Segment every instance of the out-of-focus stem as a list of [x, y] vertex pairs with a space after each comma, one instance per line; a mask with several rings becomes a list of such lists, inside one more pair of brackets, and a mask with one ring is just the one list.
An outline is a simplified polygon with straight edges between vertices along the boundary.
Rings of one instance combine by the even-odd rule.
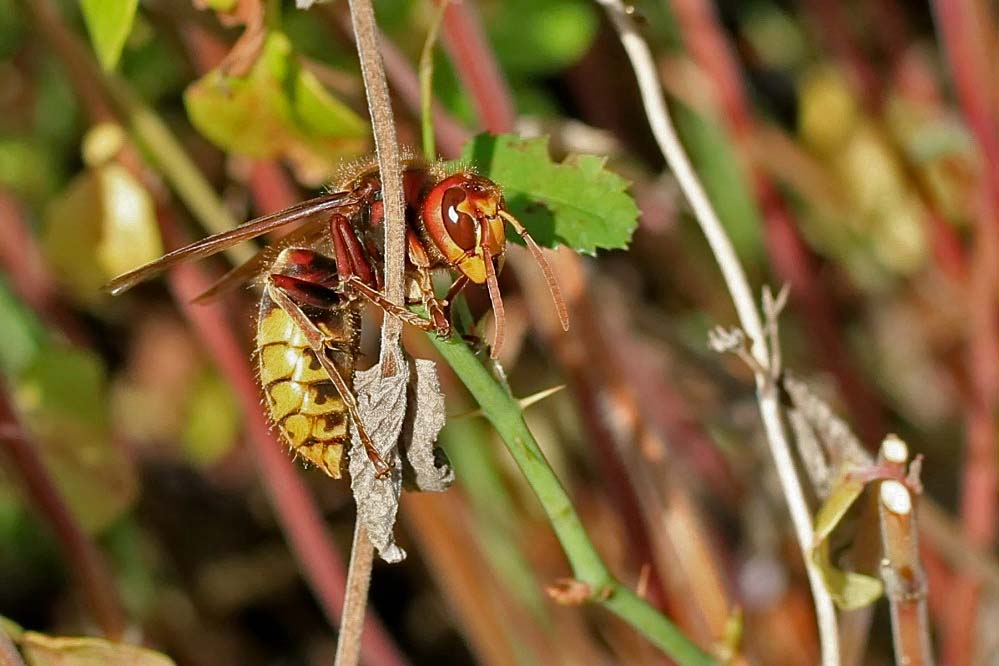
[[442, 19], [450, 0], [442, 0], [433, 18], [422, 50], [419, 62], [419, 77], [421, 130], [424, 156], [430, 160], [436, 159], [436, 144], [433, 123], [433, 98], [432, 91], [433, 69], [433, 55]]
[[[996, 541], [999, 516], [997, 441], [996, 413], [999, 408], [999, 329], [996, 286], [999, 282], [999, 135], [996, 128], [996, 94], [993, 37], [988, 28], [992, 19], [985, 7], [974, 0], [936, 0], [933, 4], [938, 31], [949, 62], [959, 103], [966, 121], [974, 136], [983, 161], [980, 178], [980, 213], [977, 221], [968, 295], [969, 343], [967, 361], [971, 392], [966, 409], [967, 450], [963, 468], [961, 514], [966, 534], [975, 544], [991, 549]], [[980, 581], [960, 571], [960, 577], [951, 597], [951, 612], [944, 633], [943, 647], [944, 663], [969, 664], [973, 656]]]
[[58, 287], [42, 256], [41, 250], [22, 213], [20, 204], [12, 194], [0, 187], [0, 268], [4, 269], [13, 289], [40, 317], [59, 330], [71, 341], [78, 344], [84, 344], [88, 342], [86, 333], [71, 311], [59, 300]]
[[108, 639], [116, 641], [121, 640], [125, 630], [126, 619], [113, 579], [98, 549], [83, 531], [58, 491], [38, 455], [38, 445], [30, 441], [18, 418], [4, 382], [0, 380], [0, 445], [8, 461], [22, 482], [29, 497], [50, 526], [63, 553], [67, 570], [76, 578], [83, 596], [97, 624]]
[[516, 121], [516, 115], [511, 96], [495, 58], [489, 51], [481, 23], [474, 14], [473, 4], [465, 2], [451, 2], [444, 13], [444, 28], [449, 37], [444, 43], [452, 62], [475, 104], [479, 118], [486, 130], [495, 134], [511, 131]]
[[[751, 341], [751, 352], [760, 368], [770, 369], [770, 360], [760, 316], [745, 274], [732, 245], [696, 175], [672, 125], [654, 63], [648, 47], [636, 30], [620, 0], [596, 0], [605, 8], [620, 37], [637, 76], [647, 116], [656, 140], [690, 204], [720, 268], [738, 314], [743, 329]], [[836, 612], [832, 600], [810, 555], [814, 540], [811, 516], [795, 467], [781, 419], [779, 399], [775, 381], [756, 372], [757, 395], [761, 414], [774, 462], [790, 512], [812, 590], [822, 647], [822, 663], [826, 666], [839, 664], [839, 644]]]
[[[919, 558], [918, 533], [915, 502], [910, 488], [895, 479], [880, 482], [878, 505], [884, 558], [880, 567], [890, 605], [896, 665], [901, 666], [927, 666], [933, 664], [926, 604], [927, 590], [925, 575]], [[886, 467], [895, 468], [901, 476], [905, 474], [909, 453], [903, 441], [890, 435], [882, 444], [879, 459]]]

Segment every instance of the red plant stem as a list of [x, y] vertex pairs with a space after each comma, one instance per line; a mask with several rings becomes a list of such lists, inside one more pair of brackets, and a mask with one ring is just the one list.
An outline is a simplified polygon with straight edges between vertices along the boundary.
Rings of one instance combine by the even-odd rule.
[[29, 228], [23, 215], [19, 203], [12, 194], [0, 187], [0, 265], [4, 270], [15, 293], [45, 321], [60, 331], [71, 341], [85, 346], [89, 341], [84, 330], [71, 311], [64, 306], [59, 297], [59, 290], [47, 266], [35, 237]]
[[485, 129], [494, 134], [513, 131], [516, 120], [516, 113], [512, 96], [496, 60], [488, 44], [480, 22], [470, 2], [453, 2], [448, 5], [443, 18], [444, 45], [461, 80], [473, 99], [480, 120]]
[[122, 639], [126, 626], [126, 618], [111, 573], [98, 549], [81, 528], [55, 486], [39, 456], [37, 445], [29, 439], [20, 421], [5, 385], [0, 381], [0, 444], [10, 463], [23, 483], [27, 494], [52, 528], [68, 568], [76, 580], [95, 621], [108, 639], [118, 641]]
[[[968, 370], [971, 388], [966, 409], [967, 451], [963, 471], [961, 514], [966, 534], [973, 543], [990, 549], [994, 546], [997, 534], [997, 443], [996, 416], [999, 405], [999, 322], [997, 318], [997, 285], [999, 281], [999, 135], [996, 130], [994, 50], [985, 31], [991, 20], [983, 7], [972, 0], [936, 0], [933, 4], [939, 34], [950, 65], [959, 104], [980, 150], [983, 164], [980, 180], [981, 206], [976, 228], [968, 297], [969, 327]], [[943, 637], [944, 664], [970, 664], [974, 654], [980, 584], [974, 577], [958, 572], [959, 576], [950, 598], [950, 613]]]
[[[693, 57], [714, 83], [723, 117], [748, 169], [764, 218], [766, 246], [780, 279], [790, 284], [792, 297], [803, 311], [805, 325], [809, 327], [822, 365], [835, 376], [842, 396], [848, 405], [863, 439], [874, 447], [884, 434], [883, 418], [875, 395], [855, 367], [841, 341], [836, 309], [819, 277], [815, 259], [798, 231], [798, 224], [771, 179], [750, 157], [750, 143], [756, 127], [744, 89], [737, 59], [718, 22], [712, 7], [706, 0], [675, 0], [671, 4]], [[821, 0], [817, 4], [828, 4]]]
[[254, 160], [250, 167], [248, 183], [252, 197], [254, 209], [257, 215], [265, 215], [280, 211], [296, 203], [301, 200], [298, 190], [292, 180], [276, 161], [266, 160]]
[[[218, 305], [195, 305], [191, 301], [211, 285], [212, 281], [201, 269], [193, 265], [183, 265], [170, 272], [169, 281], [175, 300], [202, 343], [237, 394], [243, 411], [250, 442], [261, 477], [291, 548], [311, 588], [331, 625], [336, 627], [341, 613], [346, 580], [344, 563], [323, 523], [322, 516], [285, 451], [286, 446], [274, 437], [261, 406], [259, 390], [247, 361], [248, 354], [229, 325], [222, 307]], [[404, 664], [405, 660], [381, 624], [369, 613], [362, 642], [362, 650], [367, 664]], [[161, 207], [158, 216], [164, 238], [169, 246], [179, 246], [185, 241], [168, 210]]]

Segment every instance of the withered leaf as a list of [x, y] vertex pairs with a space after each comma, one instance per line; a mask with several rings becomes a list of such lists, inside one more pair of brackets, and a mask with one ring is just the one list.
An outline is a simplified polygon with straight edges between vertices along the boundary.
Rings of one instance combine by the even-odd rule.
[[[395, 544], [393, 532], [404, 477], [408, 488], [423, 491], [443, 491], [450, 487], [454, 479], [454, 473], [442, 451], [434, 446], [446, 418], [444, 399], [437, 376], [436, 366], [432, 361], [420, 359], [406, 363], [399, 352], [394, 363], [401, 370], [393, 377], [381, 378], [381, 364], [355, 375], [355, 385], [362, 417], [375, 446], [386, 461], [390, 461], [396, 468], [387, 479], [378, 479], [355, 430], [353, 436], [349, 467], [359, 520], [366, 526], [369, 538], [383, 560], [396, 563], [405, 557], [405, 551]], [[400, 454], [400, 449], [405, 452], [405, 459]]]
[[448, 489], [454, 481], [454, 472], [442, 449], [435, 447], [437, 437], [446, 422], [445, 400], [438, 379], [435, 362], [424, 359], [416, 359], [413, 363], [414, 368], [409, 390], [410, 395], [409, 410], [404, 426], [401, 443], [408, 465], [404, 467], [404, 479], [407, 488], [421, 491], [440, 492]]
[[357, 507], [357, 520], [367, 528], [369, 538], [383, 560], [396, 563], [405, 558], [406, 552], [395, 543], [393, 531], [402, 484], [401, 459], [397, 446], [406, 414], [407, 392], [410, 370], [400, 351], [396, 351], [395, 367], [398, 373], [383, 379], [380, 363], [367, 370], [355, 373], [354, 386], [362, 419], [369, 435], [382, 458], [395, 467], [387, 478], [378, 479], [355, 427], [352, 430], [352, 442], [349, 467], [352, 489]]

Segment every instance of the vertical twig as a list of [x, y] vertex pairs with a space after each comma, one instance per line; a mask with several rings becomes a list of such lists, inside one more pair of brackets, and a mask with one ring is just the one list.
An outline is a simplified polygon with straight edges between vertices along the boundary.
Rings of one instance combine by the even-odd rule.
[[[404, 295], [405, 233], [404, 204], [401, 159], [386, 78], [380, 53], [379, 36], [371, 0], [350, 0], [351, 16], [371, 118], [380, 174], [385, 212], [385, 294], [389, 300], [401, 304]], [[380, 361], [383, 365], [383, 377], [394, 374], [393, 364], [403, 323], [397, 318], [385, 317], [382, 329]]]
[[[606, 10], [621, 39], [622, 43], [635, 71], [647, 116], [657, 142], [688, 200], [718, 263], [735, 306], [742, 326], [752, 343], [751, 352], [760, 368], [770, 370], [770, 361], [760, 317], [745, 274], [732, 245], [697, 177], [671, 123], [654, 62], [647, 45], [638, 33], [620, 0], [597, 0]], [[772, 378], [756, 371], [757, 396], [767, 438], [803, 556], [814, 600], [822, 648], [822, 663], [827, 666], [839, 663], [838, 625], [834, 605], [809, 555], [814, 540], [811, 515], [801, 487], [781, 420], [777, 388]]]
[[[887, 597], [890, 605], [895, 659], [897, 666], [928, 666], [934, 663], [931, 649], [926, 605], [927, 587], [924, 573], [919, 557], [916, 509], [910, 488], [895, 479], [880, 483], [878, 504], [884, 558], [881, 569]], [[882, 444], [879, 457], [884, 466], [896, 469], [900, 476], [905, 476], [908, 459], [908, 451], [904, 441], [890, 434]]]
[[49, 524], [63, 553], [66, 567], [77, 580], [83, 596], [103, 634], [110, 640], [121, 640], [126, 626], [126, 619], [113, 579], [98, 549], [83, 531], [50, 478], [38, 454], [38, 447], [27, 439], [27, 435], [20, 423], [4, 382], [0, 382], [0, 447], [21, 480], [28, 495]]
[[[350, 0], [350, 12], [371, 119], [380, 175], [385, 214], [384, 226], [385, 294], [390, 301], [401, 304], [404, 300], [405, 272], [405, 225], [401, 159], [386, 78], [379, 45], [379, 34], [371, 0]], [[335, 663], [339, 666], [352, 666], [357, 663], [373, 559], [373, 548], [361, 521], [357, 519], [348, 574], [347, 589]], [[396, 359], [400, 358], [400, 338], [402, 323], [398, 318], [385, 316], [383, 320], [381, 332], [380, 362], [383, 379], [397, 374]]]
[[343, 606], [344, 611], [340, 626], [340, 630], [335, 658], [335, 666], [343, 666], [357, 664], [359, 660], [361, 640], [363, 634], [365, 610], [370, 582], [374, 552], [374, 548], [367, 535], [367, 530], [360, 520], [356, 521]]

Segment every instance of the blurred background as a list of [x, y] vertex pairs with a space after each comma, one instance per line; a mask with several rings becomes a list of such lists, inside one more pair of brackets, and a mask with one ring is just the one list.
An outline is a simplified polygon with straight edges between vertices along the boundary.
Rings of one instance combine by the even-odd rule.
[[[300, 9], [279, 0], [118, 1], [100, 17], [100, 2], [0, 0], [0, 441], [0, 614], [24, 628], [52, 635], [107, 635], [146, 645], [182, 664], [330, 664], [355, 512], [348, 485], [292, 461], [265, 422], [249, 360], [256, 300], [248, 290], [206, 307], [188, 303], [244, 249], [178, 271], [113, 300], [99, 291], [106, 280], [175, 246], [308, 198], [372, 145], [345, 0]], [[898, 433], [923, 460], [920, 536], [934, 646], [943, 664], [997, 663], [998, 570], [993, 557], [997, 523], [999, 140], [996, 133], [995, 6], [982, 0], [907, 2], [900, 0], [640, 0], [631, 14], [653, 50], [677, 128], [754, 286], [791, 285], [781, 328], [784, 364], [875, 453], [886, 433]], [[737, 357], [708, 351], [708, 329], [738, 323], [715, 262], [651, 136], [629, 62], [600, 6], [582, 0], [466, 0], [447, 9], [432, 65], [438, 151], [450, 158], [479, 130], [548, 137], [553, 157], [597, 153], [629, 181], [642, 215], [630, 249], [581, 257], [562, 250], [551, 256], [571, 308], [572, 330], [562, 334], [531, 258], [515, 247], [501, 278], [509, 329], [501, 361], [518, 398], [561, 384], [567, 388], [527, 409], [527, 420], [613, 573], [666, 613], [700, 646], [713, 650], [727, 635], [748, 664], [813, 664], [819, 659], [814, 614], [802, 560], [761, 429], [751, 373]], [[375, 564], [364, 652], [365, 664], [664, 664], [664, 656], [602, 608], [557, 604], [545, 590], [571, 571], [536, 500], [487, 422], [442, 362], [450, 422], [440, 437], [459, 478], [447, 494], [404, 494], [397, 532], [410, 557], [400, 565]], [[420, 145], [417, 61], [438, 9], [432, 0], [375, 1], [401, 141]], [[893, 663], [889, 615], [883, 599], [842, 619], [845, 664]], [[880, 542], [862, 500], [833, 534], [831, 553], [839, 566], [877, 576]], [[363, 366], [377, 359], [377, 321], [366, 326]], [[436, 357], [425, 338], [407, 330], [405, 344], [418, 357]], [[811, 511], [818, 510], [823, 489], [807, 488]], [[471, 293], [473, 310], [485, 311], [485, 294]]]

